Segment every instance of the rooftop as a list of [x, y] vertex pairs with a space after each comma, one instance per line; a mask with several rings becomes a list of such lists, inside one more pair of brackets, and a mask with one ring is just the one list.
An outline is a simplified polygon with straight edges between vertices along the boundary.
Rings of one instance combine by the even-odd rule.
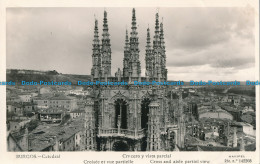
[[68, 124], [64, 126], [58, 125], [59, 126], [45, 127], [38, 128], [33, 131], [30, 134], [30, 139], [31, 145], [30, 149], [33, 151], [40, 151], [46, 148], [55, 144], [55, 137], [57, 137], [57, 140], [60, 141], [65, 141], [80, 131], [82, 131], [84, 127], [84, 121], [83, 117], [79, 117], [73, 121], [68, 122]]
[[85, 110], [83, 109], [76, 109], [78, 110], [74, 110], [69, 113], [85, 113]]
[[59, 114], [63, 113], [67, 111], [67, 109], [59, 107], [56, 108], [52, 107], [51, 108], [43, 109], [38, 112], [41, 114], [48, 114], [49, 113], [54, 114], [55, 113]]
[[20, 103], [14, 102], [8, 102], [5, 104], [10, 105], [11, 105], [15, 107], [22, 108], [24, 106]]

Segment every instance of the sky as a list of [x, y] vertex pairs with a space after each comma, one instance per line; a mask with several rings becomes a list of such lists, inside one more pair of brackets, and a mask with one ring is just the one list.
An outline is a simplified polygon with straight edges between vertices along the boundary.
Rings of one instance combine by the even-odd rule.
[[[160, 21], [164, 23], [164, 28], [166, 51], [166, 64], [168, 71], [168, 80], [183, 80], [187, 81], [192, 80], [224, 80], [255, 80], [255, 57], [254, 50], [255, 46], [254, 35], [255, 28], [254, 19], [254, 9], [249, 7], [239, 8], [213, 8], [207, 7], [199, 8], [191, 7], [189, 8], [136, 8], [137, 28], [139, 39], [140, 58], [143, 77], [145, 73], [145, 61], [146, 31], [149, 25], [152, 38], [154, 34], [155, 18], [156, 11], [159, 11]], [[111, 42], [112, 56], [112, 76], [118, 68], [122, 69], [123, 65], [123, 57], [125, 34], [126, 29], [131, 30], [131, 22], [132, 8], [8, 8], [7, 11], [6, 27], [7, 59], [6, 64], [8, 69], [56, 70], [61, 73], [66, 74], [74, 74], [89, 75], [92, 65], [92, 46], [94, 35], [94, 23], [95, 17], [98, 21], [99, 33], [100, 40], [102, 36], [102, 26], [104, 9], [108, 12], [108, 24]]]

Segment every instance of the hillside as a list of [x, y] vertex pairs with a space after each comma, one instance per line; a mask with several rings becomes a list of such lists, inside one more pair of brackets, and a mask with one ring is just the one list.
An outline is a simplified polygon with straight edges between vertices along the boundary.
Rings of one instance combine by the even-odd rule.
[[91, 80], [91, 76], [89, 75], [83, 75], [65, 74], [61, 74], [54, 70], [55, 71], [43, 71], [25, 70], [17, 70], [9, 69], [6, 74], [6, 81], [11, 81], [16, 82], [17, 85], [21, 84], [21, 81], [37, 81], [35, 82], [44, 81], [52, 81], [63, 82], [68, 81], [75, 85], [77, 84], [77, 81], [86, 81]]

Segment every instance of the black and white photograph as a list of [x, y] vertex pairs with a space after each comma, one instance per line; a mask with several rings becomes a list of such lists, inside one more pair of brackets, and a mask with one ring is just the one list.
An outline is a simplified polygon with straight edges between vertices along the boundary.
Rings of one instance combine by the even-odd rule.
[[61, 152], [84, 151], [107, 152], [123, 151], [136, 152], [148, 151], [171, 152], [203, 152], [215, 151], [222, 152], [243, 151], [256, 152], [257, 143], [257, 108], [256, 86], [260, 84], [256, 76], [256, 62], [255, 47], [257, 43], [255, 39], [256, 24], [255, 20], [256, 12], [254, 7], [249, 5], [242, 7], [106, 7], [15, 7], [6, 8], [6, 81], [1, 84], [6, 86], [6, 143], [8, 152]]

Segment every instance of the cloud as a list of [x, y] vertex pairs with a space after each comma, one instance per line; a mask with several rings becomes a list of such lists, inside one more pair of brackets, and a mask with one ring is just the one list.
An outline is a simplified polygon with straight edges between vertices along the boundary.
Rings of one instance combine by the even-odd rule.
[[199, 65], [197, 66], [177, 67], [168, 67], [168, 79], [177, 80], [183, 80], [185, 81], [194, 80], [198, 81], [203, 80], [226, 81], [230, 81], [239, 80], [243, 81], [248, 80], [255, 80], [255, 72], [254, 68], [251, 67], [243, 69], [229, 68], [214, 68], [209, 65]]
[[254, 46], [251, 42], [251, 41], [243, 39], [236, 37], [234, 37], [234, 38], [224, 42], [213, 45], [203, 49], [195, 50], [192, 51], [184, 49], [179, 49], [168, 52], [171, 56], [172, 60], [167, 60], [168, 67], [169, 66], [173, 66], [184, 67], [189, 66], [204, 65], [208, 64], [212, 67], [217, 68], [228, 68], [232, 67], [237, 68], [243, 68], [246, 64], [248, 68], [249, 67], [254, 67], [255, 58], [254, 51]]
[[[254, 70], [254, 63], [255, 59], [254, 50], [254, 10], [249, 7], [242, 8], [160, 8], [160, 23], [163, 16], [167, 61], [167, 66], [169, 70], [169, 79], [176, 77], [181, 78], [189, 77], [200, 78], [213, 78], [213, 73], [217, 73], [214, 78], [224, 79], [234, 73], [231, 77], [240, 77], [237, 73], [241, 73], [241, 79], [246, 78], [253, 79], [254, 75], [244, 73], [248, 70]], [[100, 41], [102, 36], [103, 12], [105, 8], [7, 8], [7, 68], [37, 69], [44, 70], [56, 70], [63, 73], [86, 74], [90, 74], [92, 50], [92, 44], [94, 33], [94, 18], [98, 19], [99, 33]], [[132, 8], [107, 8], [108, 14], [108, 24], [111, 42], [112, 56], [112, 76], [119, 66], [122, 70], [125, 35], [126, 28], [130, 33], [131, 23], [131, 16]], [[151, 36], [153, 39], [154, 31], [156, 8], [136, 8], [140, 54], [140, 58], [142, 69], [144, 75], [145, 62], [146, 28], [151, 28]], [[197, 72], [189, 70], [194, 68]]]

